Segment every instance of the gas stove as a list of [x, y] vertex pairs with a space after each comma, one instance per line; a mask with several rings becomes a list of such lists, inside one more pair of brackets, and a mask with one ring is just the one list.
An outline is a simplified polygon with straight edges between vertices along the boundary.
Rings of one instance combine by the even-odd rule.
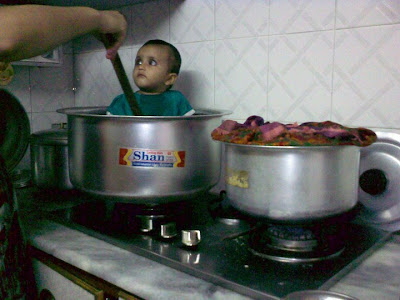
[[48, 218], [129, 251], [250, 297], [261, 299], [276, 299], [295, 291], [315, 289], [327, 289], [339, 280], [381, 245], [390, 236], [389, 232], [335, 218], [315, 225], [310, 224], [292, 225], [270, 223], [250, 218], [230, 207], [225, 198], [218, 195], [206, 194], [190, 201], [180, 202], [158, 206], [151, 206], [95, 201], [89, 201], [70, 208], [52, 212]]

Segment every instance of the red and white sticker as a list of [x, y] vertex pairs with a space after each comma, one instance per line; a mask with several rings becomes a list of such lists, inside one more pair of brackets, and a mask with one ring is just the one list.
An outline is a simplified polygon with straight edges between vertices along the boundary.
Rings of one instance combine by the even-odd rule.
[[126, 148], [119, 148], [119, 164], [122, 165], [134, 167], [153, 167], [176, 168], [181, 168], [185, 167], [185, 151], [160, 150], [148, 149]]

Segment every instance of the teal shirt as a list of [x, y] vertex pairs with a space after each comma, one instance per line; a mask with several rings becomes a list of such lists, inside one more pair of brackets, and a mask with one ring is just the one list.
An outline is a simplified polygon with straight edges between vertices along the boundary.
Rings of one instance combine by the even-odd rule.
[[[195, 112], [188, 101], [181, 92], [173, 90], [169, 90], [165, 92], [157, 95], [146, 95], [135, 92], [135, 97], [144, 116], [178, 116], [191, 115]], [[133, 115], [133, 113], [124, 94], [121, 94], [114, 99], [106, 111], [113, 115]]]

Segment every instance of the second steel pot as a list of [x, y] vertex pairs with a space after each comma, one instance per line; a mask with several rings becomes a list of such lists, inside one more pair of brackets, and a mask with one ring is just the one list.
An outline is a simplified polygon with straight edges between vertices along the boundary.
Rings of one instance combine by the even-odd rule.
[[68, 151], [68, 139], [67, 130], [63, 129], [53, 129], [36, 132], [31, 135], [31, 166], [33, 182], [40, 188], [50, 189], [69, 190], [73, 188], [69, 176]]
[[312, 146], [306, 147], [241, 145], [237, 144], [225, 143], [226, 175], [226, 190], [230, 203], [239, 210], [253, 216], [279, 221], [307, 221], [325, 218], [349, 211], [357, 204], [360, 152], [360, 148], [355, 146], [324, 146], [318, 147]]

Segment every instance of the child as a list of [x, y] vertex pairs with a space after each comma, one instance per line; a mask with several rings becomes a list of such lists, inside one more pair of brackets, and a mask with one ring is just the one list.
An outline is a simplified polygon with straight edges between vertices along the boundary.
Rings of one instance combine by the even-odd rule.
[[[170, 89], [176, 81], [179, 73], [181, 62], [181, 58], [179, 52], [173, 45], [161, 40], [150, 40], [141, 47], [138, 52], [135, 61], [135, 66], [133, 72], [133, 79], [140, 91], [135, 92], [135, 96], [143, 115], [164, 116], [188, 116], [194, 114], [194, 110], [181, 92]], [[134, 115], [124, 94], [121, 94], [114, 99], [107, 110], [107, 114], [116, 115]]]

